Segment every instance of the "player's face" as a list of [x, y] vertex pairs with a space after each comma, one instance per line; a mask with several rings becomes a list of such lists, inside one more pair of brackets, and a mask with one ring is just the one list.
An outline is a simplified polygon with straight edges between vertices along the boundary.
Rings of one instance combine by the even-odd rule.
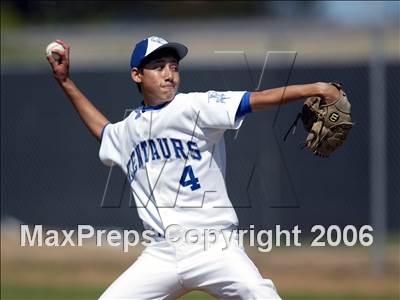
[[146, 101], [150, 103], [147, 104], [153, 105], [172, 100], [177, 92], [180, 81], [178, 65], [178, 61], [172, 56], [163, 57], [157, 58], [148, 62], [144, 67], [142, 73], [138, 72], [137, 76], [133, 76], [134, 81], [140, 83], [145, 102]]

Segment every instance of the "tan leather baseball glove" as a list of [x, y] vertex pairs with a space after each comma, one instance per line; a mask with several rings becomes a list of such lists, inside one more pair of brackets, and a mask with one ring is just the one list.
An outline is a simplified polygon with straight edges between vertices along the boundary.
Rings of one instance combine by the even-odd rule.
[[345, 142], [348, 134], [354, 123], [353, 124], [350, 113], [351, 111], [351, 105], [341, 85], [337, 83], [330, 83], [340, 90], [340, 98], [334, 102], [329, 104], [323, 104], [321, 97], [311, 97], [307, 98], [303, 106], [301, 115], [301, 119], [305, 129], [308, 133], [307, 137], [305, 141], [305, 146], [307, 147], [315, 154], [322, 157], [327, 157]]

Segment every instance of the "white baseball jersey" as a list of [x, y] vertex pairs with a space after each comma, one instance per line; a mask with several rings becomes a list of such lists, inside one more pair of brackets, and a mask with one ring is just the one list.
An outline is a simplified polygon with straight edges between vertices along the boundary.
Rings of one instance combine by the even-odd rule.
[[238, 223], [236, 214], [228, 197], [224, 179], [226, 158], [223, 134], [226, 129], [239, 129], [243, 119], [235, 120], [236, 113], [245, 92], [221, 92], [210, 91], [202, 93], [180, 93], [169, 103], [156, 107], [138, 107], [126, 118], [120, 122], [107, 125], [104, 129], [99, 155], [102, 162], [108, 166], [115, 164], [120, 166], [128, 178], [140, 217], [143, 221], [145, 228], [150, 227], [162, 234], [169, 225], [178, 224], [187, 228], [205, 228], [222, 229]]

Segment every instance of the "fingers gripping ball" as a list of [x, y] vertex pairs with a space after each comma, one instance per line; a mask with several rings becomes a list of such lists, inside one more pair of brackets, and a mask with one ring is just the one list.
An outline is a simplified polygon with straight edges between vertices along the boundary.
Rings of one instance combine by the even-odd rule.
[[330, 83], [340, 90], [340, 97], [334, 102], [330, 104], [323, 104], [321, 97], [310, 97], [305, 101], [301, 115], [301, 117], [304, 127], [308, 133], [305, 144], [313, 153], [319, 156], [327, 157], [339, 147], [343, 144], [346, 139], [348, 134], [354, 123], [352, 121], [350, 113], [351, 109], [351, 105], [347, 97], [340, 84], [334, 83]]
[[62, 52], [66, 51], [65, 50], [65, 48], [60, 44], [56, 42], [51, 42], [46, 48], [46, 56], [52, 55], [55, 60], [59, 62], [61, 59], [60, 54], [54, 51], [56, 50]]

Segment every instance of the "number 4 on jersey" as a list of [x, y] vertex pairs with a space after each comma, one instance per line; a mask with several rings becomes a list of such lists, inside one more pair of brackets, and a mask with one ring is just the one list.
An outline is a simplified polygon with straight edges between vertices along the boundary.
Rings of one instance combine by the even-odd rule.
[[[187, 165], [189, 166], [185, 166], [180, 181], [180, 183], [183, 187], [190, 186], [192, 191], [199, 189], [201, 187], [199, 183], [199, 179], [194, 175], [193, 170], [191, 165]], [[185, 179], [188, 177], [189, 177], [187, 180]]]

